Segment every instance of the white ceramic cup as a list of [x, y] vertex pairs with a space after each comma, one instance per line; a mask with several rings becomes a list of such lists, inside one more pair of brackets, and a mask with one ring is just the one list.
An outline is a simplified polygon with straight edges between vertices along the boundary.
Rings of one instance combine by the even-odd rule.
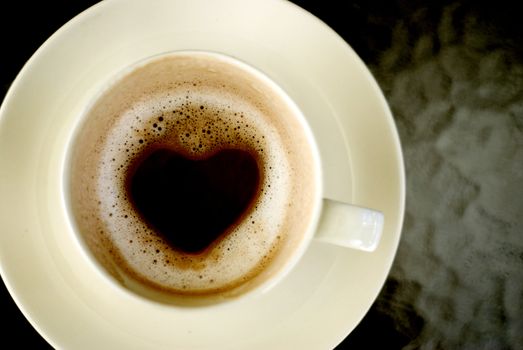
[[[286, 261], [277, 273], [273, 274], [262, 283], [256, 287], [238, 295], [242, 297], [266, 292], [284, 278], [298, 262], [313, 240], [349, 248], [371, 252], [375, 250], [379, 243], [384, 223], [384, 218], [381, 212], [351, 204], [325, 198], [322, 193], [323, 186], [322, 164], [315, 138], [301, 110], [283, 90], [265, 74], [259, 70], [235, 58], [220, 53], [200, 51], [182, 51], [159, 55], [159, 57], [171, 54], [178, 55], [207, 55], [229, 63], [249, 72], [275, 92], [281, 100], [285, 102], [293, 112], [293, 116], [302, 124], [309, 144], [313, 151], [313, 167], [311, 171], [315, 173], [319, 183], [316, 186], [316, 192], [311, 196], [313, 211], [311, 215], [311, 223], [301, 237], [303, 237], [294, 251], [286, 257]], [[111, 283], [121, 286], [148, 299], [159, 302], [179, 304], [163, 294], [150, 289], [133, 281], [128, 280], [123, 283], [112, 277], [94, 257], [75, 225], [73, 215], [69, 211], [69, 216], [78, 242], [86, 253], [85, 258], [93, 263], [93, 267], [104, 275]], [[129, 67], [115, 77], [110, 79], [93, 99], [92, 103], [107, 87], [126, 74], [158, 57], [158, 55], [139, 62]], [[211, 301], [196, 298], [184, 298], [183, 305], [196, 306], [215, 304], [216, 298]], [[69, 159], [65, 166], [65, 179], [69, 178], [67, 172]], [[218, 301], [230, 301], [238, 298], [225, 298]], [[73, 142], [77, 133], [73, 133], [69, 144]], [[67, 185], [63, 191], [68, 192]], [[80, 123], [84, 118], [78, 118]]]

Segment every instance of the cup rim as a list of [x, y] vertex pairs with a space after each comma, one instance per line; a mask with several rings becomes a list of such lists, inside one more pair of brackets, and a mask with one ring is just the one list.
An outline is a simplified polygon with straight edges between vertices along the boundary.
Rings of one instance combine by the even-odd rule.
[[[258, 297], [267, 292], [283, 280], [294, 268], [305, 253], [313, 238], [318, 225], [321, 213], [323, 196], [322, 192], [323, 184], [323, 175], [319, 150], [311, 128], [302, 111], [285, 90], [265, 73], [252, 65], [240, 59], [218, 51], [190, 49], [192, 50], [173, 50], [152, 55], [141, 59], [121, 69], [113, 75], [107, 77], [102, 85], [84, 105], [72, 128], [66, 147], [64, 161], [62, 165], [62, 201], [70, 234], [82, 256], [83, 260], [108, 284], [123, 293], [147, 302], [181, 308], [194, 307], [213, 307]], [[130, 73], [135, 70], [152, 62], [171, 56], [194, 56], [196, 55], [211, 57], [224, 61], [232, 65], [238, 66], [260, 80], [279, 96], [292, 111], [292, 115], [298, 120], [307, 139], [315, 169], [314, 200], [310, 223], [298, 246], [280, 269], [264, 281], [254, 287], [235, 296], [223, 298], [189, 297], [180, 298], [181, 303], [171, 302], [163, 297], [164, 293], [152, 291], [143, 294], [128, 288], [111, 275], [96, 257], [80, 234], [71, 209], [69, 190], [71, 177], [68, 173], [68, 166], [71, 162], [73, 143], [77, 137], [87, 113], [104, 94], [109, 89]], [[136, 281], [126, 281], [126, 283], [136, 284]]]

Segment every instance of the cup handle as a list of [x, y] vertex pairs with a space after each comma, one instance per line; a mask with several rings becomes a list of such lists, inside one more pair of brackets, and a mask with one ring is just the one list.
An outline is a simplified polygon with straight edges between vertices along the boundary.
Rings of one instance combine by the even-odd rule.
[[383, 229], [384, 221], [384, 217], [382, 213], [374, 210], [368, 209], [329, 199], [323, 199], [323, 207], [317, 231], [314, 237], [317, 241], [324, 242], [344, 247], [352, 248], [370, 252], [375, 250], [380, 240]]

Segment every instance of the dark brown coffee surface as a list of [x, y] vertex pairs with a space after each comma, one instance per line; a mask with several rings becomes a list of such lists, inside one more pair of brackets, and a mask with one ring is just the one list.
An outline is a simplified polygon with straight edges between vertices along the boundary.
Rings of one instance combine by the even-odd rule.
[[248, 152], [241, 150], [225, 149], [211, 155], [205, 154], [195, 159], [178, 151], [165, 148], [157, 148], [145, 152], [135, 163], [128, 175], [127, 190], [134, 206], [143, 219], [153, 227], [173, 248], [185, 253], [197, 253], [202, 252], [228, 231], [246, 212], [254, 202], [259, 190], [259, 171], [255, 158]]

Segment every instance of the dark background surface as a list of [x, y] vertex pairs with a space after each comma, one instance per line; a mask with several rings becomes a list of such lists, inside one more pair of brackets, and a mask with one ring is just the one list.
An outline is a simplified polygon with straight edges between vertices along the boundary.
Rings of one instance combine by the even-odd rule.
[[[516, 222], [523, 212], [520, 170], [505, 172], [514, 161], [522, 160], [523, 101], [522, 26], [516, 10], [504, 2], [440, 1], [396, 1], [334, 1], [311, 4], [295, 1], [328, 24], [349, 43], [369, 67], [386, 95], [397, 122], [405, 153], [407, 175], [410, 180], [408, 186], [406, 221], [401, 244], [391, 274], [377, 300], [359, 326], [340, 344], [339, 349], [523, 349], [523, 275], [522, 225]], [[70, 19], [97, 1], [53, 0], [49, 1], [19, 2], [15, 5], [0, 4], [0, 35], [3, 51], [0, 55], [0, 95], [2, 99], [19, 70], [39, 46], [56, 30]], [[454, 175], [454, 169], [465, 169], [474, 153], [466, 153], [455, 159], [445, 153], [459, 154], [462, 148], [454, 139], [468, 135], [455, 131], [464, 107], [486, 111], [490, 129], [477, 131], [478, 135], [493, 134], [502, 127], [509, 130], [510, 146], [504, 146], [507, 140], [494, 140], [493, 149], [513, 146], [505, 165], [486, 167], [500, 183], [516, 184], [513, 190], [497, 187], [480, 178], [477, 182], [472, 175]], [[49, 347], [24, 318], [2, 284], [0, 292], [4, 342], [10, 338], [18, 348], [44, 349]], [[483, 200], [482, 194], [491, 190], [499, 194], [508, 191], [506, 205], [512, 208], [512, 216], [489, 217], [481, 205], [468, 205]], [[492, 228], [484, 232], [468, 224], [468, 214], [477, 210], [485, 214], [478, 219], [480, 226]], [[417, 220], [425, 214], [419, 207], [431, 197], [434, 205], [428, 204], [430, 213], [440, 213], [435, 217]], [[492, 278], [487, 282], [480, 278], [470, 279], [470, 268]], [[460, 255], [469, 257], [465, 270], [460, 267]], [[490, 149], [489, 142], [477, 146], [486, 152]], [[442, 160], [430, 163], [437, 150]], [[438, 245], [437, 238], [444, 236], [448, 244]], [[443, 180], [432, 180], [431, 172], [442, 176]], [[448, 199], [444, 204], [436, 204], [442, 196]], [[419, 139], [427, 139], [429, 146], [425, 146]], [[420, 266], [426, 266], [427, 273], [420, 272]], [[459, 246], [460, 254], [451, 254]], [[478, 242], [482, 242], [464, 245], [459, 242]], [[498, 244], [501, 250], [490, 250]], [[495, 270], [484, 266], [496, 265]], [[499, 239], [498, 231], [505, 235]], [[484, 252], [476, 257], [476, 251]]]

